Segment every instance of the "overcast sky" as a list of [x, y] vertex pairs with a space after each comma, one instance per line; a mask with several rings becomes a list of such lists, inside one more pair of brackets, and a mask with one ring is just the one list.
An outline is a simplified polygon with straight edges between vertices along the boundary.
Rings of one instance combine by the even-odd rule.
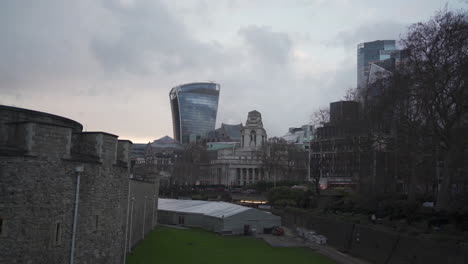
[[255, 0], [125, 0], [117, 1], [80, 0], [74, 1], [54, 0], [2, 0], [0, 4], [0, 104], [10, 105], [48, 112], [70, 118], [82, 123], [87, 131], [105, 131], [136, 142], [147, 142], [166, 135], [173, 136], [170, 106], [168, 96], [171, 87], [188, 82], [201, 81], [214, 81], [221, 84], [217, 123], [245, 123], [248, 112], [255, 109], [262, 113], [264, 125], [269, 136], [283, 136], [289, 127], [306, 125], [313, 110], [343, 98], [345, 91], [356, 84], [356, 45], [360, 42], [382, 39], [398, 39], [404, 36], [406, 28], [412, 23], [426, 20], [447, 4], [449, 9], [467, 8], [465, 0]]

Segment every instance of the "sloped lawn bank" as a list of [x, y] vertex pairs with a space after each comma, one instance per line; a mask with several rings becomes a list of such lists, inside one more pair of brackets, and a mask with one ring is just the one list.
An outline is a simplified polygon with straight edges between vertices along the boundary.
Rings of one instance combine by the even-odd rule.
[[164, 264], [187, 264], [191, 263], [198, 264], [276, 264], [292, 263], [297, 264], [331, 264], [335, 262], [307, 248], [273, 248], [261, 240], [250, 237], [233, 236], [233, 237], [220, 236], [214, 233], [199, 229], [178, 229], [160, 226], [153, 231], [127, 258], [127, 264], [149, 264], [153, 263]]

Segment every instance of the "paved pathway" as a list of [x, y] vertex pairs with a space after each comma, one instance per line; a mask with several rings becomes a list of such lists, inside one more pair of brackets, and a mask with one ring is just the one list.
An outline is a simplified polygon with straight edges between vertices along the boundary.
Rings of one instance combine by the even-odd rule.
[[369, 262], [356, 258], [344, 253], [337, 250], [329, 246], [325, 245], [321, 245], [314, 243], [305, 241], [301, 238], [294, 234], [291, 230], [285, 229], [285, 236], [275, 236], [267, 234], [259, 234], [255, 236], [262, 239], [266, 242], [273, 247], [307, 247], [317, 251], [321, 254], [326, 256], [340, 264], [369, 264]]
[[162, 226], [171, 228], [180, 229], [188, 229], [190, 228], [179, 225], [173, 225], [159, 224], [158, 222], [158, 226]]

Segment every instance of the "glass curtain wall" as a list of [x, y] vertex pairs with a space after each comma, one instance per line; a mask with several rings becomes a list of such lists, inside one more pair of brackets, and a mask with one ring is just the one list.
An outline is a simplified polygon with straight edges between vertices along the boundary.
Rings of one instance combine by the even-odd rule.
[[362, 89], [366, 87], [369, 75], [370, 67], [371, 64], [380, 61], [391, 58], [394, 53], [397, 52], [395, 40], [376, 40], [378, 41], [367, 42], [358, 44], [357, 51], [357, 86]]
[[206, 82], [208, 83], [193, 83], [181, 85], [173, 88], [170, 93], [170, 99], [173, 118], [173, 122], [174, 138], [183, 144], [194, 143], [205, 137], [208, 132], [215, 129], [216, 119], [219, 99], [220, 85], [216, 83]]

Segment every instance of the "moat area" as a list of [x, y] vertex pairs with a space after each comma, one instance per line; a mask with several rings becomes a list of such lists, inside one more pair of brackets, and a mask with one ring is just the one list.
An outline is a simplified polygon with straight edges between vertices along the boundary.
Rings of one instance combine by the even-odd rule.
[[240, 263], [245, 264], [257, 264], [266, 263], [273, 264], [277, 263], [314, 264], [331, 264], [335, 262], [323, 256], [308, 248], [300, 248], [272, 247], [268, 244], [260, 239], [252, 237], [236, 236], [221, 236], [214, 233], [198, 229], [181, 229], [159, 226], [151, 233], [147, 237], [143, 242], [136, 247], [133, 253], [128, 256], [127, 264], [174, 263], [178, 263], [209, 264], [213, 263], [236, 264]]

